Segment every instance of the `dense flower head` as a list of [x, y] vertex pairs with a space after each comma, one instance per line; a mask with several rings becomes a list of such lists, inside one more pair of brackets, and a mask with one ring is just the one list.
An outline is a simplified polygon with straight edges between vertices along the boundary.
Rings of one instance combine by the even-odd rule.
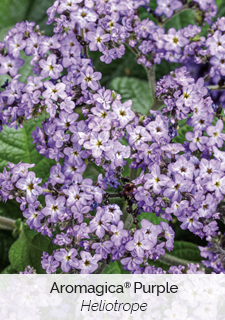
[[[136, 54], [137, 62], [145, 67], [147, 72], [162, 61], [185, 63], [193, 59], [198, 64], [208, 62], [211, 67], [209, 77], [225, 76], [225, 22], [222, 17], [213, 24], [207, 37], [201, 37], [201, 27], [190, 25], [179, 30], [170, 27], [167, 33], [162, 24], [179, 10], [186, 9], [182, 1], [158, 0], [154, 14], [160, 25], [147, 18], [140, 21], [138, 13], [139, 6], [148, 7], [149, 1], [104, 1], [58, 0], [47, 10], [48, 24], [54, 23], [54, 35], [50, 37], [44, 36], [34, 24], [18, 24], [8, 32], [0, 48], [0, 75], [8, 74], [12, 79], [3, 85], [0, 94], [0, 124], [15, 128], [22, 127], [25, 120], [47, 114], [40, 127], [31, 133], [38, 153], [57, 162], [51, 168], [47, 182], [43, 183], [30, 169], [35, 165], [25, 163], [9, 164], [0, 175], [0, 196], [2, 200], [16, 199], [30, 228], [53, 239], [53, 243], [61, 247], [50, 255], [44, 251], [41, 264], [46, 273], [55, 273], [59, 268], [66, 273], [97, 273], [107, 261], [119, 260], [124, 269], [134, 274], [166, 273], [161, 269], [149, 265], [148, 260], [156, 261], [168, 251], [173, 251], [175, 235], [172, 225], [173, 219], [179, 221], [181, 230], [188, 230], [202, 239], [206, 238], [209, 244], [206, 248], [200, 248], [202, 257], [210, 259], [203, 264], [219, 272], [224, 272], [225, 265], [220, 262], [221, 247], [215, 245], [218, 233], [219, 206], [225, 195], [225, 160], [223, 148], [225, 137], [221, 113], [214, 105], [213, 98], [205, 84], [205, 78], [201, 77], [196, 80], [191, 76], [186, 67], [177, 68], [156, 83], [156, 97], [163, 105], [161, 110], [150, 110], [146, 117], [133, 109], [131, 100], [125, 101], [119, 94], [101, 85], [102, 74], [96, 70], [87, 51], [99, 51], [101, 61], [107, 64], [124, 56], [127, 45]], [[194, 10], [202, 12], [202, 21], [209, 23], [216, 13], [215, 1], [194, 0]], [[24, 63], [20, 56], [22, 50], [32, 58], [33, 74], [28, 77], [26, 84], [19, 81], [19, 69]], [[203, 273], [198, 264], [186, 266], [170, 266], [168, 273]], [[182, 135], [179, 126], [185, 121], [190, 126], [182, 141], [176, 139]], [[97, 178], [90, 178], [86, 173], [92, 164], [99, 173]], [[128, 204], [125, 209], [116, 203], [115, 198], [121, 198]], [[141, 172], [135, 176], [125, 177], [125, 170]], [[150, 222], [152, 215], [161, 221], [157, 224]], [[141, 216], [142, 211], [149, 216], [149, 220]], [[24, 273], [34, 273], [30, 267]]]

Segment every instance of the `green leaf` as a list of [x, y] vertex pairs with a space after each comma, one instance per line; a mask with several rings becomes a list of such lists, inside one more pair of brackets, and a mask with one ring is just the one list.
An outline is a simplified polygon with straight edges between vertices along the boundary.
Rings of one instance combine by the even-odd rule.
[[49, 236], [44, 236], [41, 234], [32, 230], [25, 224], [24, 227], [24, 233], [27, 239], [32, 246], [39, 250], [49, 252], [47, 253], [52, 254], [52, 252], [58, 248], [60, 247], [52, 243], [52, 240], [54, 239], [47, 237]]
[[8, 200], [6, 203], [0, 202], [0, 215], [6, 217], [13, 219], [17, 219], [22, 217], [22, 213], [19, 206], [19, 203], [16, 202], [16, 200]]
[[44, 273], [46, 272], [42, 269], [41, 262], [42, 251], [35, 248], [26, 237], [24, 232], [21, 232], [19, 239], [16, 241], [14, 243], [11, 247], [9, 253], [9, 259], [12, 266], [12, 267], [18, 271], [24, 271], [24, 270], [28, 265], [35, 268], [37, 273]]
[[1, 230], [0, 231], [0, 258], [1, 256], [0, 265], [0, 272], [9, 264], [8, 253], [9, 249], [13, 243], [14, 242], [14, 238], [13, 238], [11, 233], [9, 231]]
[[164, 75], [169, 75], [171, 71], [173, 71], [177, 68], [181, 67], [182, 65], [178, 63], [172, 63], [165, 60], [162, 60], [160, 65], [157, 64], [156, 66], [155, 73], [156, 77], [156, 81], [158, 81], [163, 78]]
[[4, 130], [0, 134], [0, 172], [2, 172], [3, 168], [7, 166], [9, 161], [15, 164], [21, 161], [28, 163], [35, 164], [35, 167], [31, 169], [36, 173], [37, 177], [43, 178], [43, 182], [47, 182], [51, 166], [56, 164], [54, 160], [47, 159], [36, 151], [35, 145], [32, 142], [32, 131], [34, 131], [36, 126], [41, 126], [41, 120], [37, 119], [35, 120], [29, 120], [29, 123], [24, 125], [24, 127], [16, 130], [13, 128], [9, 128], [4, 125]]
[[170, 252], [170, 255], [174, 256], [187, 261], [189, 263], [193, 262], [194, 263], [198, 263], [203, 259], [200, 254], [200, 251], [197, 245], [189, 242], [181, 241], [175, 241], [174, 243], [174, 247], [173, 251]]
[[152, 98], [150, 89], [147, 81], [145, 81], [135, 78], [119, 77], [112, 80], [112, 81], [110, 86], [112, 90], [114, 90], [122, 96], [122, 102], [126, 101], [130, 99], [133, 101], [132, 109], [137, 111], [143, 114], [147, 114], [150, 109], [152, 102]]
[[42, 269], [41, 262], [41, 258], [43, 251], [45, 251], [52, 255], [53, 250], [57, 249], [59, 247], [52, 243], [52, 239], [42, 235], [32, 230], [25, 224], [18, 240], [14, 242], [9, 251], [9, 259], [12, 267], [18, 271], [22, 271], [29, 265], [35, 268], [37, 273], [45, 273], [44, 269]]
[[122, 265], [119, 261], [115, 261], [113, 262], [112, 262], [108, 265], [106, 267], [103, 272], [103, 274], [129, 274], [131, 273], [127, 271], [125, 270], [124, 270]]
[[164, 25], [166, 32], [171, 28], [175, 28], [177, 31], [191, 24], [195, 24], [194, 19], [194, 12], [190, 9], [188, 9], [182, 12], [168, 20]]
[[45, 30], [47, 35], [52, 35], [52, 26], [46, 26], [47, 17], [46, 12], [49, 7], [53, 5], [54, 1], [52, 0], [41, 0], [43, 1], [37, 0], [1, 0], [0, 21], [0, 28], [4, 28], [8, 26], [14, 26], [17, 22], [26, 21], [24, 20], [33, 21], [40, 25], [40, 30]]
[[177, 135], [174, 139], [173, 137], [173, 143], [179, 143], [183, 144], [185, 140], [186, 141], [187, 141], [185, 137], [185, 134], [188, 132], [193, 132], [193, 128], [189, 126], [186, 124], [182, 126], [181, 126], [179, 130], [178, 131], [178, 137]]
[[145, 219], [149, 221], [155, 225], [159, 225], [161, 221], [167, 222], [168, 224], [168, 221], [164, 219], [160, 218], [162, 217], [157, 217], [155, 213], [142, 212], [138, 217], [138, 220], [141, 222], [142, 219]]
[[0, 273], [3, 274], [17, 274], [18, 273], [16, 269], [15, 269], [10, 265], [9, 265]]
[[102, 77], [101, 82], [102, 86], [109, 88], [110, 86], [111, 81], [117, 77], [124, 77], [126, 76], [127, 78], [134, 77], [140, 79], [147, 79], [147, 77], [146, 73], [144, 69], [141, 65], [137, 64], [134, 53], [128, 48], [126, 48], [126, 50], [125, 54], [121, 59], [117, 59], [113, 61], [109, 64], [106, 64], [100, 61], [100, 57], [102, 54], [96, 51], [97, 52], [89, 52], [89, 55], [93, 61], [93, 63], [96, 69], [102, 73]]

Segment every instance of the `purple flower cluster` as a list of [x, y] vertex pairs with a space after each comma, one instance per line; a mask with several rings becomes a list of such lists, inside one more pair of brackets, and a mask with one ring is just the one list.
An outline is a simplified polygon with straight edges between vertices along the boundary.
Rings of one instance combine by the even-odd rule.
[[[220, 249], [214, 250], [219, 228], [217, 222], [220, 217], [218, 206], [225, 196], [225, 152], [221, 149], [224, 144], [223, 121], [219, 111], [215, 111], [214, 103], [202, 77], [195, 81], [188, 73], [186, 67], [176, 69], [157, 83], [156, 97], [164, 103], [162, 111], [150, 110], [151, 116], [143, 116], [132, 110], [132, 100], [122, 102], [122, 96], [100, 86], [101, 73], [96, 71], [86, 49], [102, 52], [100, 60], [108, 64], [124, 55], [126, 43], [137, 55], [137, 63], [142, 64], [148, 70], [154, 64], [160, 64], [162, 59], [172, 62], [184, 62], [194, 57], [195, 62], [200, 63], [209, 61], [212, 66], [210, 75], [218, 74], [223, 75], [223, 57], [225, 62], [225, 20], [221, 17], [213, 26], [207, 38], [198, 36], [202, 28], [190, 25], [178, 31], [172, 28], [166, 33], [164, 28], [147, 19], [141, 21], [137, 14], [138, 7], [147, 5], [148, 1], [119, 1], [115, 0], [105, 1], [57, 0], [48, 11], [48, 24], [55, 23], [53, 38], [44, 36], [33, 23], [21, 22], [11, 29], [0, 46], [0, 75], [7, 74], [12, 78], [11, 82], [6, 82], [0, 95], [0, 118], [2, 125], [16, 128], [26, 120], [47, 112], [48, 116], [32, 134], [37, 151], [45, 157], [56, 161], [56, 165], [51, 167], [48, 181], [44, 184], [30, 169], [35, 164], [9, 164], [0, 175], [0, 196], [2, 200], [16, 199], [30, 228], [53, 239], [53, 243], [61, 247], [50, 254], [43, 251], [42, 266], [48, 273], [55, 273], [60, 267], [62, 272], [89, 273], [97, 272], [110, 261], [120, 260], [125, 270], [135, 273], [164, 273], [163, 269], [148, 265], [148, 259], [155, 261], [174, 248], [174, 229], [165, 220], [155, 225], [146, 219], [138, 220], [141, 211], [172, 222], [174, 216], [180, 223], [181, 228], [209, 241], [208, 247], [200, 249], [202, 256], [210, 259], [204, 264], [218, 272], [225, 272]], [[155, 15], [170, 18], [174, 12], [183, 8], [182, 1], [158, 0]], [[27, 56], [32, 56], [33, 75], [29, 76], [26, 84], [19, 82], [19, 69], [25, 62], [19, 57], [22, 49]], [[215, 1], [196, 1], [193, 8], [204, 13], [204, 20], [210, 22], [216, 12]], [[168, 273], [202, 273], [199, 264], [186, 266], [171, 266]], [[117, 197], [122, 198], [127, 202], [126, 214], [132, 219], [132, 228], [126, 228], [122, 218], [125, 214], [113, 199]], [[95, 180], [84, 178], [83, 174], [91, 163], [104, 169]], [[184, 119], [190, 127], [182, 144], [176, 142], [176, 136], [180, 134], [179, 127]], [[132, 172], [139, 169], [142, 173], [134, 179], [122, 175], [128, 159], [132, 160], [129, 166]], [[83, 112], [82, 121], [76, 111], [79, 106]], [[39, 201], [42, 194], [45, 200], [45, 206]], [[32, 273], [29, 267], [24, 273]], [[111, 188], [117, 189], [114, 194]]]

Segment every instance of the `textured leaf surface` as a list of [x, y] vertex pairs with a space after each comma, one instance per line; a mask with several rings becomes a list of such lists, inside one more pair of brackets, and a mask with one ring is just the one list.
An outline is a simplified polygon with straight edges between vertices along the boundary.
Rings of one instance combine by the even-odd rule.
[[34, 21], [40, 25], [41, 30], [45, 29], [47, 35], [51, 35], [52, 31], [52, 26], [46, 26], [47, 17], [46, 12], [49, 7], [53, 5], [54, 1], [52, 0], [38, 1], [40, 0], [1, 0], [0, 21], [0, 29], [9, 26], [14, 25], [18, 22], [27, 20], [30, 22]]
[[200, 251], [197, 245], [189, 242], [181, 241], [175, 241], [174, 243], [174, 247], [173, 251], [170, 252], [170, 255], [175, 256], [181, 259], [187, 260], [188, 262], [192, 262], [197, 263], [204, 259], [200, 256]]
[[15, 239], [14, 239], [9, 231], [1, 230], [0, 231], [0, 272], [9, 264], [8, 253], [10, 247], [13, 243]]
[[112, 262], [108, 265], [106, 267], [103, 272], [103, 274], [128, 274], [131, 272], [127, 272], [129, 271], [124, 270], [122, 265], [119, 261], [115, 261], [113, 262]]
[[18, 271], [22, 271], [29, 265], [35, 268], [38, 273], [45, 273], [45, 270], [43, 270], [41, 264], [41, 260], [42, 252], [45, 251], [52, 255], [53, 250], [58, 248], [56, 245], [52, 244], [52, 239], [49, 238], [38, 233], [33, 230], [30, 230], [28, 226], [24, 225], [24, 228], [19, 237], [17, 241], [14, 242], [10, 249], [9, 254], [9, 259], [12, 267]]
[[35, 144], [32, 143], [32, 131], [34, 131], [36, 126], [41, 126], [41, 120], [29, 120], [28, 124], [25, 124], [23, 128], [20, 128], [16, 130], [13, 128], [9, 128], [5, 126], [3, 131], [0, 134], [0, 172], [2, 172], [4, 167], [8, 164], [8, 160], [9, 161], [16, 164], [21, 161], [25, 163], [35, 163], [35, 167], [31, 169], [36, 173], [37, 176], [42, 178], [43, 182], [47, 181], [49, 174], [50, 167], [55, 164], [54, 160], [47, 159], [36, 151]]
[[101, 84], [106, 87], [110, 87], [110, 84], [111, 80], [116, 78], [117, 77], [129, 77], [127, 78], [134, 77], [140, 79], [147, 79], [147, 76], [145, 71], [143, 67], [142, 66], [137, 64], [134, 53], [129, 50], [131, 49], [126, 48], [126, 50], [125, 55], [120, 59], [113, 60], [111, 64], [106, 64], [100, 61], [100, 57], [102, 54], [98, 52], [89, 52], [89, 54], [93, 61], [95, 68], [102, 73], [102, 75]]
[[152, 103], [152, 98], [149, 86], [147, 81], [140, 80], [136, 78], [119, 77], [112, 80], [111, 85], [111, 89], [116, 91], [117, 93], [121, 94], [123, 102], [128, 100], [131, 99], [133, 103], [132, 108], [132, 109], [137, 111], [143, 114], [147, 114], [150, 109], [150, 107]]

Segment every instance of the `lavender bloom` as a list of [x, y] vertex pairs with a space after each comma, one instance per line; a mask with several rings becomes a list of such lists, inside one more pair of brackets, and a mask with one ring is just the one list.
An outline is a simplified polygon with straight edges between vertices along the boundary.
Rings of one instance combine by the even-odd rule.
[[88, 156], [89, 155], [87, 151], [86, 150], [82, 150], [81, 152], [81, 146], [78, 144], [74, 144], [73, 148], [66, 148], [64, 149], [64, 153], [69, 157], [68, 160], [71, 164], [74, 160], [78, 166], [81, 166], [83, 163], [83, 159], [86, 159]]
[[126, 258], [121, 259], [121, 263], [124, 267], [127, 270], [132, 271], [136, 269], [141, 263], [142, 265], [143, 259], [139, 257], [128, 257]]
[[224, 196], [223, 196], [225, 193], [225, 176], [221, 177], [221, 175], [217, 173], [212, 173], [211, 181], [208, 181], [206, 185], [206, 189], [209, 191], [213, 192], [214, 191], [217, 198], [222, 200]]
[[102, 131], [101, 133], [93, 132], [90, 135], [90, 141], [86, 141], [84, 144], [84, 148], [93, 150], [92, 151], [92, 153], [93, 157], [98, 158], [101, 156], [103, 151], [105, 151], [109, 150], [110, 147], [108, 146], [109, 134], [110, 136], [109, 131]]
[[172, 50], [179, 54], [181, 52], [181, 48], [189, 43], [189, 41], [187, 38], [183, 37], [182, 32], [181, 30], [177, 31], [173, 28], [171, 28], [168, 30], [168, 34], [163, 36], [163, 38], [166, 42], [165, 47], [166, 50], [170, 51]]
[[78, 8], [77, 2], [78, 3], [82, 2], [82, 0], [61, 0], [60, 3], [60, 4], [57, 9], [57, 13], [61, 14], [62, 13], [67, 10], [70, 10], [68, 11], [73, 12], [77, 10]]
[[63, 189], [63, 191], [68, 197], [67, 202], [67, 206], [69, 206], [69, 207], [76, 203], [79, 199], [83, 205], [86, 205], [86, 200], [90, 200], [94, 197], [80, 192], [80, 187], [79, 189], [78, 185], [73, 185], [68, 188], [70, 189]]
[[92, 257], [90, 253], [88, 252], [81, 251], [80, 254], [82, 261], [81, 259], [80, 264], [78, 268], [79, 269], [81, 269], [81, 274], [89, 274], [94, 272], [98, 267], [98, 261], [102, 259], [102, 256], [98, 254], [96, 254]]
[[43, 180], [40, 178], [36, 178], [36, 176], [34, 172], [28, 172], [28, 174], [26, 178], [22, 178], [17, 181], [16, 186], [17, 188], [22, 190], [26, 190], [26, 198], [29, 204], [30, 203], [34, 203], [39, 195], [42, 194], [43, 189], [39, 186], [37, 185]]
[[133, 251], [135, 248], [138, 257], [143, 258], [145, 255], [145, 250], [147, 250], [148, 251], [152, 249], [154, 245], [151, 241], [144, 239], [144, 234], [141, 230], [137, 230], [134, 235], [134, 239], [126, 243], [125, 248], [129, 251]]
[[128, 232], [127, 230], [123, 230], [124, 226], [124, 225], [123, 221], [119, 221], [118, 226], [113, 225], [111, 226], [111, 230], [113, 233], [113, 237], [112, 235], [111, 240], [115, 245], [116, 246], [120, 246], [122, 242], [123, 237], [124, 238], [127, 238], [128, 236]]
[[158, 5], [155, 11], [156, 14], [158, 15], [162, 15], [164, 13], [167, 18], [170, 18], [173, 14], [174, 10], [180, 9], [182, 6], [183, 5], [181, 1], [167, 0], [157, 0], [157, 3]]
[[24, 40], [23, 39], [23, 33], [18, 32], [15, 36], [9, 38], [8, 43], [8, 50], [9, 54], [10, 54], [15, 58], [19, 58], [20, 56], [20, 51], [24, 49], [26, 45], [26, 41]]
[[35, 164], [31, 164], [19, 162], [19, 163], [12, 168], [12, 172], [13, 174], [12, 179], [11, 177], [12, 182], [16, 182], [19, 178], [25, 178], [28, 174], [28, 168], [31, 168], [35, 166]]
[[[225, 76], [225, 53], [218, 53], [217, 56], [213, 56], [210, 60], [210, 64], [216, 67], [219, 71], [222, 76]], [[1, 68], [0, 71], [1, 73]]]
[[23, 59], [18, 58], [14, 59], [9, 56], [1, 56], [0, 59], [0, 65], [1, 63], [0, 71], [0, 75], [3, 75], [9, 72], [10, 76], [14, 77], [15, 76], [18, 74], [19, 67], [23, 66], [25, 62]]
[[55, 222], [54, 223], [58, 222], [58, 218], [59, 214], [64, 214], [66, 210], [65, 205], [66, 200], [65, 197], [61, 196], [56, 199], [51, 195], [46, 195], [45, 199], [46, 205], [46, 207], [42, 209], [42, 213], [46, 216], [50, 216], [51, 222]]
[[50, 77], [53, 79], [57, 79], [59, 78], [59, 74], [63, 69], [63, 68], [60, 64], [56, 64], [56, 62], [57, 58], [55, 54], [51, 54], [47, 59], [47, 61], [43, 59], [41, 60], [40, 60], [39, 64], [42, 69], [41, 74], [42, 77], [45, 78], [49, 76]]
[[109, 110], [110, 108], [110, 107], [112, 100], [112, 95], [111, 90], [105, 90], [104, 86], [103, 88], [99, 89], [96, 94], [93, 95], [94, 100], [102, 104], [104, 109]]
[[223, 121], [220, 119], [218, 119], [215, 127], [211, 125], [212, 126], [207, 127], [206, 131], [207, 133], [210, 137], [208, 142], [207, 145], [210, 146], [216, 145], [219, 148], [221, 148], [225, 139], [225, 135], [223, 132], [222, 134], [223, 126]]
[[61, 234], [57, 234], [55, 239], [53, 239], [53, 243], [60, 246], [67, 245], [71, 243], [72, 241], [71, 237], [70, 239], [69, 236], [65, 233], [61, 232]]
[[45, 258], [41, 261], [42, 268], [45, 269], [46, 269], [46, 273], [48, 274], [55, 273], [60, 264], [59, 262], [55, 260], [53, 256], [49, 256]]
[[37, 228], [41, 227], [41, 222], [40, 222], [44, 217], [44, 216], [40, 211], [36, 211], [36, 206], [32, 205], [34, 204], [29, 204], [28, 208], [27, 209], [23, 211], [23, 215], [26, 219], [27, 217], [26, 223], [30, 228], [31, 229]]
[[96, 90], [99, 89], [99, 85], [97, 81], [101, 79], [102, 76], [100, 72], [94, 72], [93, 68], [89, 66], [85, 69], [81, 70], [80, 76], [79, 77], [77, 81], [77, 84], [81, 84], [82, 91], [88, 88], [89, 86], [92, 90]]
[[104, 34], [104, 30], [100, 27], [99, 26], [96, 30], [96, 32], [88, 32], [87, 35], [87, 39], [90, 41], [89, 46], [91, 51], [95, 51], [98, 50], [101, 52], [102, 52], [106, 49], [105, 48], [104, 42], [106, 42], [110, 40], [110, 34]]
[[150, 241], [155, 245], [157, 244], [157, 238], [159, 235], [163, 230], [162, 226], [152, 224], [151, 222], [145, 219], [142, 219], [141, 224], [142, 228], [141, 231], [143, 232], [144, 236], [144, 238]]
[[65, 177], [62, 173], [61, 171], [61, 167], [59, 163], [58, 162], [56, 166], [52, 166], [50, 170], [50, 182], [51, 182], [53, 186], [57, 183], [61, 184], [65, 181]]
[[208, 193], [204, 201], [201, 201], [201, 205], [199, 209], [198, 210], [199, 216], [202, 217], [207, 218], [211, 218], [212, 214], [215, 212], [217, 205], [214, 198], [213, 197], [210, 193]]
[[79, 200], [71, 207], [71, 211], [73, 212], [73, 217], [78, 220], [78, 224], [79, 223], [83, 222], [84, 216], [84, 214], [88, 213], [91, 209], [90, 206], [84, 206], [80, 200]]
[[112, 108], [114, 112], [115, 112], [117, 116], [119, 121], [120, 121], [120, 125], [121, 127], [125, 127], [128, 123], [129, 122], [134, 119], [135, 115], [133, 111], [131, 110], [132, 102], [131, 100], [126, 101], [123, 105], [120, 101], [115, 100], [112, 105]]
[[113, 242], [111, 241], [106, 241], [102, 243], [95, 243], [92, 245], [92, 249], [94, 249], [96, 253], [101, 255], [102, 259], [107, 259], [107, 255], [110, 254], [112, 250], [111, 249], [113, 246]]
[[46, 81], [45, 83], [44, 81], [44, 86], [48, 89], [43, 92], [43, 97], [46, 99], [50, 99], [50, 98], [56, 101], [58, 100], [58, 96], [62, 99], [66, 98], [67, 95], [65, 91], [65, 84], [63, 83], [58, 83], [55, 85], [50, 81]]
[[166, 176], [161, 174], [160, 171], [160, 167], [156, 164], [154, 164], [151, 168], [151, 174], [146, 174], [145, 177], [145, 182], [146, 180], [144, 187], [146, 189], [150, 189], [148, 188], [153, 187], [153, 192], [157, 194], [159, 194], [161, 191], [161, 187], [167, 185], [168, 181], [169, 183], [169, 178]]
[[185, 138], [189, 141], [191, 141], [189, 147], [192, 152], [198, 150], [202, 151], [206, 148], [205, 144], [208, 142], [209, 138], [204, 136], [202, 136], [202, 131], [198, 130], [197, 130], [192, 133], [193, 132], [188, 132], [185, 134]]
[[174, 176], [174, 181], [172, 181], [172, 180], [167, 183], [167, 187], [168, 187], [164, 192], [163, 194], [164, 196], [170, 198], [172, 202], [175, 201], [179, 201], [181, 197], [180, 192], [186, 191], [190, 191], [191, 186], [192, 184], [191, 180], [187, 179], [185, 180], [181, 174], [177, 173], [175, 173]]
[[66, 98], [62, 103], [61, 101], [60, 108], [61, 110], [65, 110], [66, 112], [70, 114], [72, 113], [74, 108], [75, 108], [75, 104], [74, 101], [71, 100], [71, 97], [66, 97]]
[[61, 268], [63, 272], [68, 272], [72, 269], [70, 268], [78, 268], [79, 266], [79, 260], [75, 258], [77, 255], [78, 254], [76, 249], [73, 248], [71, 248], [68, 253], [65, 249], [60, 249], [60, 250], [55, 252], [54, 254], [54, 258], [58, 261], [61, 262]]
[[110, 223], [112, 219], [112, 216], [108, 214], [105, 214], [105, 213], [104, 209], [98, 207], [97, 210], [97, 212], [94, 218], [95, 219], [92, 219], [89, 226], [92, 232], [96, 230], [96, 234], [99, 238], [103, 238], [105, 234], [105, 231], [109, 231], [110, 229]]
[[69, 140], [70, 136], [70, 134], [64, 134], [66, 133], [62, 130], [57, 130], [55, 133], [54, 137], [53, 135], [53, 140], [55, 141], [55, 145], [57, 148], [61, 148], [65, 142]]

